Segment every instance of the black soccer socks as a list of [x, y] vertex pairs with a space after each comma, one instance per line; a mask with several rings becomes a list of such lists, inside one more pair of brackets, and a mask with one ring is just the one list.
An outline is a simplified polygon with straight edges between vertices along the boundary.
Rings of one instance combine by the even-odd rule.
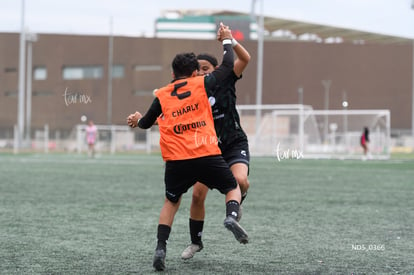
[[169, 237], [171, 231], [171, 227], [167, 225], [161, 224], [158, 225], [157, 234], [157, 240], [158, 238], [157, 246], [156, 250], [162, 249], [165, 251], [166, 251], [166, 247], [167, 241]]
[[239, 211], [240, 205], [237, 201], [233, 200], [231, 200], [226, 203], [226, 217], [228, 216], [232, 216], [236, 219], [237, 219]]
[[202, 221], [194, 220], [190, 218], [189, 221], [189, 225], [191, 238], [191, 242], [194, 244], [202, 245], [202, 233], [203, 229], [204, 221]]

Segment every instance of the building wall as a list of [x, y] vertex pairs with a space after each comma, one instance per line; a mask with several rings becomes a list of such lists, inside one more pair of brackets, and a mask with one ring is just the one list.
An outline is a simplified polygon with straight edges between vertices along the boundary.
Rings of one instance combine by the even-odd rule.
[[[411, 129], [412, 65], [412, 45], [380, 45], [324, 44], [304, 42], [265, 41], [264, 47], [263, 104], [298, 104], [298, 88], [302, 87], [304, 91], [304, 104], [311, 105], [316, 109], [323, 109], [325, 94], [322, 80], [331, 80], [329, 109], [341, 109], [344, 92], [349, 103], [349, 109], [391, 109], [391, 125], [393, 129]], [[59, 130], [63, 133], [68, 133], [76, 124], [80, 123], [80, 116], [85, 115], [99, 124], [107, 124], [108, 77], [108, 36], [87, 36], [40, 34], [38, 41], [33, 44], [33, 66], [47, 66], [47, 80], [33, 80], [32, 128], [41, 128], [47, 123], [52, 131]], [[222, 47], [217, 41], [121, 37], [114, 37], [113, 64], [124, 65], [125, 77], [113, 79], [112, 106], [112, 124], [125, 124], [126, 115], [138, 110], [144, 113], [153, 99], [152, 90], [168, 83], [171, 79], [170, 64], [176, 53], [191, 51], [197, 53], [206, 52], [213, 53], [221, 59]], [[0, 33], [0, 132], [10, 131], [17, 122], [17, 99], [19, 52], [19, 33]], [[255, 104], [257, 61], [257, 42], [244, 40], [243, 44], [250, 52], [252, 59], [237, 87], [238, 104]], [[104, 74], [101, 79], [66, 80], [62, 79], [62, 68], [71, 65], [102, 65]], [[76, 95], [76, 101], [64, 94]]]

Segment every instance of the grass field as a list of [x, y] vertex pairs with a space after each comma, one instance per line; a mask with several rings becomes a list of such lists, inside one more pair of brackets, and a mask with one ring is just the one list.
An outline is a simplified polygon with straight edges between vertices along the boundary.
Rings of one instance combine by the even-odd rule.
[[[206, 204], [207, 215], [203, 237], [205, 248], [192, 259], [184, 262], [179, 256], [189, 242], [188, 224], [190, 192], [186, 194], [176, 217], [168, 245], [165, 274], [414, 274], [414, 161], [410, 159], [392, 159], [388, 161], [292, 160], [277, 161], [273, 158], [252, 158], [250, 175], [251, 189], [245, 203], [241, 223], [249, 234], [250, 242], [246, 245], [240, 245], [223, 225], [225, 213], [224, 196], [215, 190], [209, 193]], [[159, 155], [105, 155], [90, 160], [84, 155], [22, 155], [0, 154], [0, 274], [153, 274], [152, 259], [156, 242], [156, 231], [159, 212], [163, 202], [163, 163]]]

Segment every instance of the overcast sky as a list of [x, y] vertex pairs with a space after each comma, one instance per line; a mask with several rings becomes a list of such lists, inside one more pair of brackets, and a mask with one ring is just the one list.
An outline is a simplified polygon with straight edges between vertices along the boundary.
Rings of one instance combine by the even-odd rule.
[[[157, 17], [160, 17], [162, 10], [177, 9], [195, 9], [228, 10], [250, 13], [252, 6], [252, 0], [211, 0], [199, 1], [177, 0], [152, 0], [148, 1], [138, 0], [25, 0], [25, 25], [30, 31], [42, 33], [99, 34], [107, 35], [110, 31], [110, 18], [113, 18], [113, 31], [114, 35], [139, 36], [152, 36], [154, 32], [154, 23]], [[334, 26], [403, 37], [414, 38], [414, 11], [411, 7], [413, 0], [258, 0], [254, 8], [259, 12], [262, 1], [265, 15], [269, 16]], [[0, 0], [0, 32], [19, 32], [21, 28], [21, 14], [22, 0]]]

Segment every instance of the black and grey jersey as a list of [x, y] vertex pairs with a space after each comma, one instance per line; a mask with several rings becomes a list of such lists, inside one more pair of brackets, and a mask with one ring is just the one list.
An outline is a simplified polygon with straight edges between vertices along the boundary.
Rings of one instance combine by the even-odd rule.
[[215, 128], [219, 142], [219, 146], [222, 151], [233, 142], [241, 140], [247, 140], [247, 136], [241, 126], [240, 122], [240, 118], [236, 108], [236, 98], [237, 100], [235, 84], [241, 78], [237, 77], [233, 71], [227, 78], [217, 84], [214, 89], [207, 90], [207, 93], [212, 110]]

